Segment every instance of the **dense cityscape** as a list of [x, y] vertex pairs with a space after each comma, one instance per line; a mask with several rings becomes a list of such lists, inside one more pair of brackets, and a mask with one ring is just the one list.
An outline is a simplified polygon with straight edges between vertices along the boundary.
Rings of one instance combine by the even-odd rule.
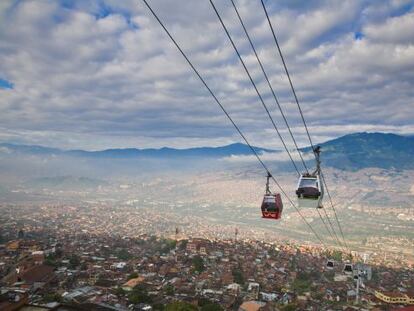
[[237, 227], [191, 226], [180, 226], [166, 215], [162, 216], [151, 210], [91, 203], [83, 206], [61, 204], [45, 205], [1, 205], [1, 259], [0, 263], [2, 299], [0, 305], [0, 310], [288, 310], [388, 310], [413, 303], [414, 270], [413, 263], [401, 256], [391, 255], [381, 251], [366, 253], [349, 252], [338, 248], [325, 248], [320, 245], [309, 243], [305, 245], [273, 239], [255, 239], [251, 232]]

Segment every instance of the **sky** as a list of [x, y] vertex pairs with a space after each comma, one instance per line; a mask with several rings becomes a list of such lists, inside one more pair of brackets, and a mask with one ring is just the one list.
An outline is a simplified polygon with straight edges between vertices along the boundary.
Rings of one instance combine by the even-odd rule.
[[[242, 140], [141, 0], [23, 0], [19, 1], [1, 0], [0, 5], [0, 142], [41, 145], [69, 149], [77, 148], [91, 150], [132, 147], [171, 147], [218, 146]], [[337, 0], [267, 0], [266, 4], [295, 86], [313, 141], [319, 142], [350, 133], [364, 131], [379, 131], [414, 135], [414, 1], [398, 0], [385, 1]], [[208, 0], [147, 0], [151, 5], [253, 145], [281, 149], [281, 143]], [[259, 0], [234, 0], [268, 74], [295, 136], [301, 146], [307, 146], [305, 131]], [[293, 144], [231, 4], [230, 0], [214, 0], [216, 5], [284, 138], [290, 148]]]

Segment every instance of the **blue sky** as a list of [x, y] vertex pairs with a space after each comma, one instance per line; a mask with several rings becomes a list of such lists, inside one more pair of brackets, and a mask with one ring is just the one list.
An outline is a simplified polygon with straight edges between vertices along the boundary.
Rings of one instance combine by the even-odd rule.
[[[241, 140], [237, 134], [140, 0], [60, 0], [6, 1], [0, 3], [0, 141], [36, 144], [65, 148], [98, 149], [116, 147], [158, 147], [162, 146], [185, 147], [225, 144]], [[414, 135], [414, 2], [402, 0], [382, 1], [287, 1], [268, 1], [267, 5], [277, 32], [313, 137], [316, 142], [358, 131], [382, 131]], [[255, 145], [277, 148], [282, 146], [226, 37], [208, 1], [162, 0], [148, 0], [179, 42], [244, 132]], [[259, 1], [235, 0], [264, 64], [294, 132], [301, 145], [306, 145], [306, 137], [295, 105]], [[229, 1], [215, 0], [216, 4], [245, 60], [288, 144], [292, 146], [289, 136]]]

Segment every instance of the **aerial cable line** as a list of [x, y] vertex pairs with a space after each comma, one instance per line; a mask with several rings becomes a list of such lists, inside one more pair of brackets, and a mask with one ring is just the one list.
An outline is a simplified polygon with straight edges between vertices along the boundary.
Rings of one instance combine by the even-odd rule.
[[243, 29], [246, 36], [255, 55], [257, 61], [262, 71], [265, 78], [270, 89], [276, 104], [282, 116], [288, 130], [293, 141], [298, 154], [305, 169], [305, 170], [309, 173], [308, 169], [301, 153], [298, 146], [290, 127], [287, 119], [284, 113], [270, 81], [268, 76], [260, 59], [257, 52], [243, 21], [236, 6], [234, 2], [234, 0], [231, 0], [234, 9], [242, 26]]
[[160, 25], [185, 59], [194, 72], [206, 88], [215, 101], [243, 139], [250, 149], [253, 154], [265, 170], [271, 177], [274, 182], [290, 203], [295, 209], [305, 223], [323, 246], [326, 247], [326, 245], [320, 237], [293, 202], [286, 193], [278, 182], [273, 176], [270, 172], [266, 165], [262, 160], [255, 149], [254, 149], [240, 129], [228, 113], [224, 107], [201, 75], [175, 40], [170, 33], [163, 23], [159, 18], [155, 12], [146, 0], [142, 0], [147, 7]]
[[341, 246], [340, 242], [339, 244], [338, 242], [335, 238], [331, 231], [327, 225], [320, 212], [318, 208], [317, 211], [322, 222], [325, 227], [325, 228], [333, 241], [339, 245], [337, 246]]
[[275, 33], [269, 17], [268, 14], [267, 10], [263, 1], [264, 0], [261, 0], [261, 2], [269, 25], [277, 48], [284, 67], [291, 89], [301, 116], [305, 129], [309, 140], [313, 151], [314, 151], [314, 147], [305, 119], [296, 94], [289, 72], [282, 53]]
[[[260, 0], [270, 28], [273, 36], [274, 41], [278, 51], [284, 67], [291, 89], [301, 116], [302, 121], [304, 125], [311, 147], [316, 159], [315, 149], [308, 129], [298, 98], [289, 73], [288, 69], [278, 42], [273, 26], [271, 22], [265, 5], [263, 0]], [[324, 177], [322, 171], [320, 172], [322, 179], [324, 185], [325, 185], [332, 209], [333, 209], [337, 224], [340, 230], [341, 236], [345, 244], [348, 249], [341, 225], [337, 216], [336, 210], [332, 201], [332, 199]]]
[[344, 237], [343, 231], [342, 230], [342, 226], [341, 226], [337, 215], [336, 210], [334, 206], [333, 201], [328, 188], [323, 172], [321, 170], [321, 174], [322, 180], [324, 184], [325, 188], [327, 191], [328, 197], [330, 201], [330, 203], [334, 212], [334, 215], [337, 222], [338, 226], [340, 230], [340, 233], [344, 242], [345, 246], [348, 250], [348, 251], [350, 250], [348, 246]]
[[[328, 227], [323, 219], [323, 217], [320, 212], [318, 207], [317, 209], [319, 216], [324, 224], [330, 235], [332, 239], [336, 242], [338, 246], [343, 247], [343, 244], [338, 237], [338, 236], [329, 216], [325, 208], [323, 208], [324, 213], [329, 225], [329, 227]], [[329, 228], [330, 227], [333, 233], [333, 236]]]
[[[257, 61], [261, 69], [269, 87], [272, 93], [274, 99], [284, 120], [287, 127], [291, 136], [304, 167], [309, 174], [309, 172], [298, 146], [291, 130], [288, 122], [284, 113], [271, 84], [267, 74], [252, 41], [244, 23], [234, 2], [234, 0], [231, 0], [231, 2], [246, 36], [248, 40], [253, 51]], [[319, 217], [334, 242], [338, 244], [340, 248], [342, 244], [339, 240], [331, 221], [325, 210], [324, 209], [325, 214], [328, 219], [328, 223], [332, 229], [330, 230], [319, 210], [318, 211]], [[334, 234], [333, 236], [332, 231]]]
[[[299, 155], [305, 169], [309, 173], [308, 169], [302, 156], [298, 146], [289, 125], [285, 115], [284, 114], [270, 81], [262, 63], [259, 57], [255, 47], [248, 32], [236, 6], [233, 0], [231, 0], [234, 9], [237, 15], [246, 36], [255, 55], [257, 61], [261, 69], [269, 87], [272, 93], [274, 99], [276, 103], [288, 129], [297, 151]], [[322, 222], [332, 239], [334, 241], [341, 247], [342, 244], [338, 238], [337, 234], [327, 213], [325, 209], [324, 211], [328, 221], [329, 226], [330, 224], [331, 230], [329, 228], [319, 210], [318, 211], [319, 216]], [[333, 235], [331, 232], [332, 229]]]
[[293, 165], [299, 176], [300, 176], [300, 173], [296, 164], [291, 155], [289, 150], [286, 145], [282, 136], [279, 131], [279, 130], [270, 113], [255, 83], [240, 54], [223, 21], [212, 0], [209, 0], [227, 36], [239, 59], [255, 90], [268, 116], [284, 147]]

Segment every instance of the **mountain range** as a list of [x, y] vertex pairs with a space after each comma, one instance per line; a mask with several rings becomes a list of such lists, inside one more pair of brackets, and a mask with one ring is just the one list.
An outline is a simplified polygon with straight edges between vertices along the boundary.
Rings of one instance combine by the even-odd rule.
[[[354, 133], [320, 144], [322, 152], [322, 160], [325, 165], [341, 169], [350, 170], [356, 170], [364, 168], [373, 167], [387, 169], [414, 169], [414, 136], [404, 136], [387, 133]], [[312, 152], [310, 147], [302, 149], [303, 152]]]
[[[51, 155], [65, 155], [82, 157], [103, 158], [129, 158], [142, 157], [155, 158], [182, 157], [215, 157], [220, 158], [235, 155], [246, 155], [251, 154], [251, 150], [249, 146], [241, 143], [236, 143], [218, 147], [203, 147], [180, 149], [165, 147], [157, 149], [152, 148], [144, 149], [133, 148], [119, 149], [109, 149], [98, 151], [72, 150], [64, 150], [34, 145], [21, 145], [5, 143], [1, 143], [0, 148], [4, 149], [0, 151], [11, 153], [22, 154]], [[274, 150], [257, 147], [253, 147], [257, 153], [270, 152], [277, 152]]]
[[[347, 170], [356, 170], [364, 168], [373, 167], [388, 169], [414, 169], [414, 137], [385, 133], [369, 133], [363, 132], [343, 136], [320, 144], [322, 151], [322, 160], [324, 165]], [[241, 143], [236, 143], [219, 147], [205, 147], [182, 149], [178, 149], [165, 147], [158, 149], [139, 149], [135, 148], [119, 149], [110, 149], [99, 151], [71, 150], [64, 150], [34, 145], [21, 145], [5, 143], [0, 143], [0, 153], [6, 154], [35, 155], [43, 156], [52, 155], [64, 155], [76, 157], [91, 158], [160, 158], [180, 158], [184, 157], [203, 158], [219, 158], [228, 157], [234, 155], [251, 155], [250, 147]], [[275, 153], [280, 151], [258, 147], [253, 147], [258, 154], [267, 153]], [[312, 148], [308, 147], [300, 150], [304, 153], [310, 153]]]

